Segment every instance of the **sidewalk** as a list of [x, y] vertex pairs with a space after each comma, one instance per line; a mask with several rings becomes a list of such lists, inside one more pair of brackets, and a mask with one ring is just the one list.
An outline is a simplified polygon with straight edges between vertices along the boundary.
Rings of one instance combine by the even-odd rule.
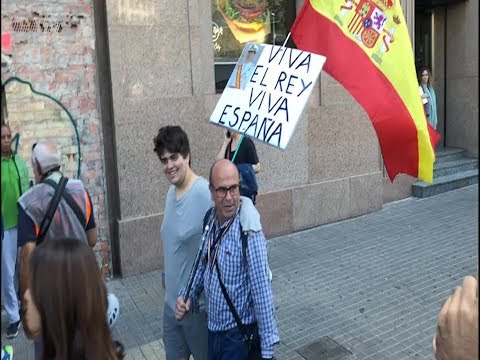
[[[296, 350], [327, 335], [359, 359], [432, 359], [431, 344], [441, 304], [467, 274], [476, 274], [478, 259], [478, 184], [425, 199], [411, 198], [385, 206], [382, 210], [356, 218], [269, 240], [269, 254], [281, 341], [275, 352], [278, 360], [303, 360]], [[113, 331], [114, 338], [121, 340], [128, 350], [126, 359], [164, 359], [162, 332], [163, 291], [160, 285], [160, 273], [157, 271], [124, 279], [112, 280], [107, 287], [118, 296], [121, 306], [120, 317]], [[21, 331], [17, 339], [7, 342], [2, 334], [2, 344], [12, 343], [15, 349], [15, 359], [33, 359], [32, 348]], [[5, 319], [2, 313], [2, 331], [5, 327]]]

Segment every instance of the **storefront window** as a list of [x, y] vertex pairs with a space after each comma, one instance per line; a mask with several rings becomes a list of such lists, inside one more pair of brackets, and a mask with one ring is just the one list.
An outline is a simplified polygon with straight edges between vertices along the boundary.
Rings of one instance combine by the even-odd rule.
[[286, 38], [294, 21], [295, 15], [295, 1], [289, 0], [211, 0], [212, 16], [212, 43], [214, 51], [216, 89], [220, 92], [224, 89], [230, 75], [241, 53], [246, 42], [255, 42], [282, 45]]

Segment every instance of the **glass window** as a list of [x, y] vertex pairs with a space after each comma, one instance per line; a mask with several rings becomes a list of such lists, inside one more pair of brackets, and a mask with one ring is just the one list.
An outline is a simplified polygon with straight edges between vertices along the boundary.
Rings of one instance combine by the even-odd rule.
[[[214, 51], [216, 91], [219, 92], [223, 91], [246, 42], [255, 42], [282, 45], [286, 38], [295, 19], [295, 1], [289, 0], [211, 0], [212, 16], [212, 43]], [[287, 46], [293, 47], [293, 43], [289, 39]]]

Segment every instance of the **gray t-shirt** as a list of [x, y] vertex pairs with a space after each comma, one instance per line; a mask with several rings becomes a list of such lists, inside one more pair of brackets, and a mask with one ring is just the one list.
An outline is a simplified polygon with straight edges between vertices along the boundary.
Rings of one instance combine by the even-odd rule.
[[[177, 199], [175, 193], [175, 185], [170, 187], [167, 194], [163, 221], [161, 229], [161, 235], [163, 243], [163, 249], [165, 273], [165, 279], [166, 293], [165, 300], [168, 306], [175, 311], [176, 301], [180, 289], [186, 287], [195, 258], [201, 242], [203, 221], [204, 215], [212, 204], [207, 180], [202, 177], [198, 177], [187, 192]], [[200, 302], [201, 310], [205, 308], [204, 294], [200, 298]]]

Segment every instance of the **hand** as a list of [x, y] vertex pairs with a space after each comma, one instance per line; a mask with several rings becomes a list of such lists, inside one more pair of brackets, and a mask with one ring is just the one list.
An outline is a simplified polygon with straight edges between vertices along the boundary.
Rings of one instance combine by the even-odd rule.
[[226, 131], [223, 133], [224, 137], [224, 146], [228, 145], [231, 140], [231, 139], [232, 138], [227, 136], [227, 132]]
[[41, 319], [40, 314], [36, 305], [33, 300], [30, 288], [25, 291], [21, 305], [23, 329], [28, 339], [35, 339], [41, 335]]
[[440, 312], [437, 325], [437, 332], [433, 340], [433, 346], [436, 360], [446, 360], [450, 359], [459, 360], [478, 360], [478, 281], [471, 276], [467, 276], [464, 280], [462, 286], [456, 288], [454, 293], [445, 302]]
[[176, 308], [175, 315], [177, 320], [181, 320], [188, 311], [190, 310], [191, 301], [189, 298], [185, 303], [182, 297], [181, 296], [177, 298]]

